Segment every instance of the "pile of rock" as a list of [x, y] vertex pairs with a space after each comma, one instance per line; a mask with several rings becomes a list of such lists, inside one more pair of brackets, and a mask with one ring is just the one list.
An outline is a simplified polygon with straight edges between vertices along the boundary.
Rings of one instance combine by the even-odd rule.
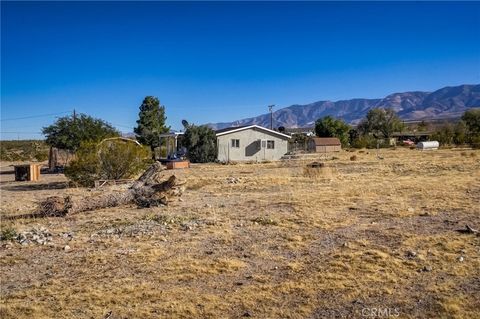
[[241, 182], [241, 179], [236, 177], [227, 177], [226, 180], [227, 184], [237, 184]]
[[19, 233], [16, 238], [17, 242], [23, 245], [36, 244], [41, 245], [45, 245], [50, 242], [52, 241], [52, 234], [45, 228], [43, 227], [39, 227], [41, 228], [34, 228], [28, 231], [24, 231]]

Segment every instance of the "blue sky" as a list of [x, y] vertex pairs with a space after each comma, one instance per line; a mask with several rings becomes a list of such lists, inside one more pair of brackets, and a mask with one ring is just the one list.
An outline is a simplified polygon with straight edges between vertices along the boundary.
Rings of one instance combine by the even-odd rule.
[[[75, 110], [105, 119], [126, 133], [132, 131], [142, 99], [147, 95], [157, 96], [166, 107], [169, 125], [179, 130], [182, 118], [195, 123], [229, 121], [266, 113], [268, 104], [276, 104], [277, 108], [323, 100], [335, 100], [359, 97], [378, 98], [390, 93], [412, 90], [432, 90], [451, 85], [480, 83], [480, 3], [431, 3], [405, 2], [339, 3], [311, 2], [293, 3], [281, 2], [245, 3], [231, 2], [188, 3], [142, 2], [1, 2], [1, 139], [39, 137], [40, 128], [53, 122], [58, 113]], [[17, 120], [12, 119], [44, 114], [54, 115]]]

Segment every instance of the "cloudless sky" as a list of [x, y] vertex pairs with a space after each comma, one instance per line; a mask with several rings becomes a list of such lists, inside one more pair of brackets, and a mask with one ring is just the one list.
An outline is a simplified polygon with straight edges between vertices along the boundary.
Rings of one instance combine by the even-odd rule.
[[[157, 96], [166, 108], [169, 126], [180, 130], [182, 118], [198, 124], [234, 120], [266, 113], [268, 104], [276, 104], [276, 109], [294, 104], [304, 104], [322, 100], [334, 100], [354, 98], [379, 98], [391, 93], [413, 90], [431, 91], [446, 86], [480, 83], [480, 3], [358, 2], [205, 2], [1, 2], [1, 139], [40, 138], [41, 127], [53, 122], [58, 113], [76, 110], [107, 120], [123, 132], [131, 132], [138, 115], [138, 108], [146, 94]], [[15, 120], [11, 119], [54, 113], [54, 115]]]

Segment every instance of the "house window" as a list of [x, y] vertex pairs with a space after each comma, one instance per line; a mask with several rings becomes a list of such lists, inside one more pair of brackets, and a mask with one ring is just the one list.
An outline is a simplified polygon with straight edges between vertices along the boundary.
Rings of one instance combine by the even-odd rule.
[[238, 139], [232, 139], [231, 142], [231, 147], [234, 148], [239, 148], [240, 146], [240, 140]]
[[267, 140], [267, 149], [274, 149], [275, 147], [275, 145], [274, 140]]

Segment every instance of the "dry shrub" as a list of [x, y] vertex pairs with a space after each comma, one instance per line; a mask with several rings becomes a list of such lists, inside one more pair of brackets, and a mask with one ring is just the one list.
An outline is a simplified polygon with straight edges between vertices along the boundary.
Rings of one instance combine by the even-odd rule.
[[308, 178], [312, 178], [316, 179], [321, 178], [330, 178], [332, 174], [331, 168], [327, 166], [323, 165], [313, 167], [308, 165], [303, 168], [303, 176]]
[[71, 162], [65, 169], [65, 176], [75, 183], [79, 185], [88, 187], [93, 186], [95, 180], [104, 179], [126, 179], [131, 178], [147, 167], [150, 161], [150, 157], [149, 150], [145, 147], [132, 143], [121, 141], [111, 141], [100, 145], [91, 142], [82, 144], [76, 155], [76, 159]]
[[467, 152], [461, 152], [461, 156], [466, 157], [468, 155]]
[[476, 153], [472, 152], [470, 153], [470, 157], [476, 157]]
[[350, 158], [351, 161], [356, 161], [357, 160], [357, 156], [356, 155], [352, 155]]

